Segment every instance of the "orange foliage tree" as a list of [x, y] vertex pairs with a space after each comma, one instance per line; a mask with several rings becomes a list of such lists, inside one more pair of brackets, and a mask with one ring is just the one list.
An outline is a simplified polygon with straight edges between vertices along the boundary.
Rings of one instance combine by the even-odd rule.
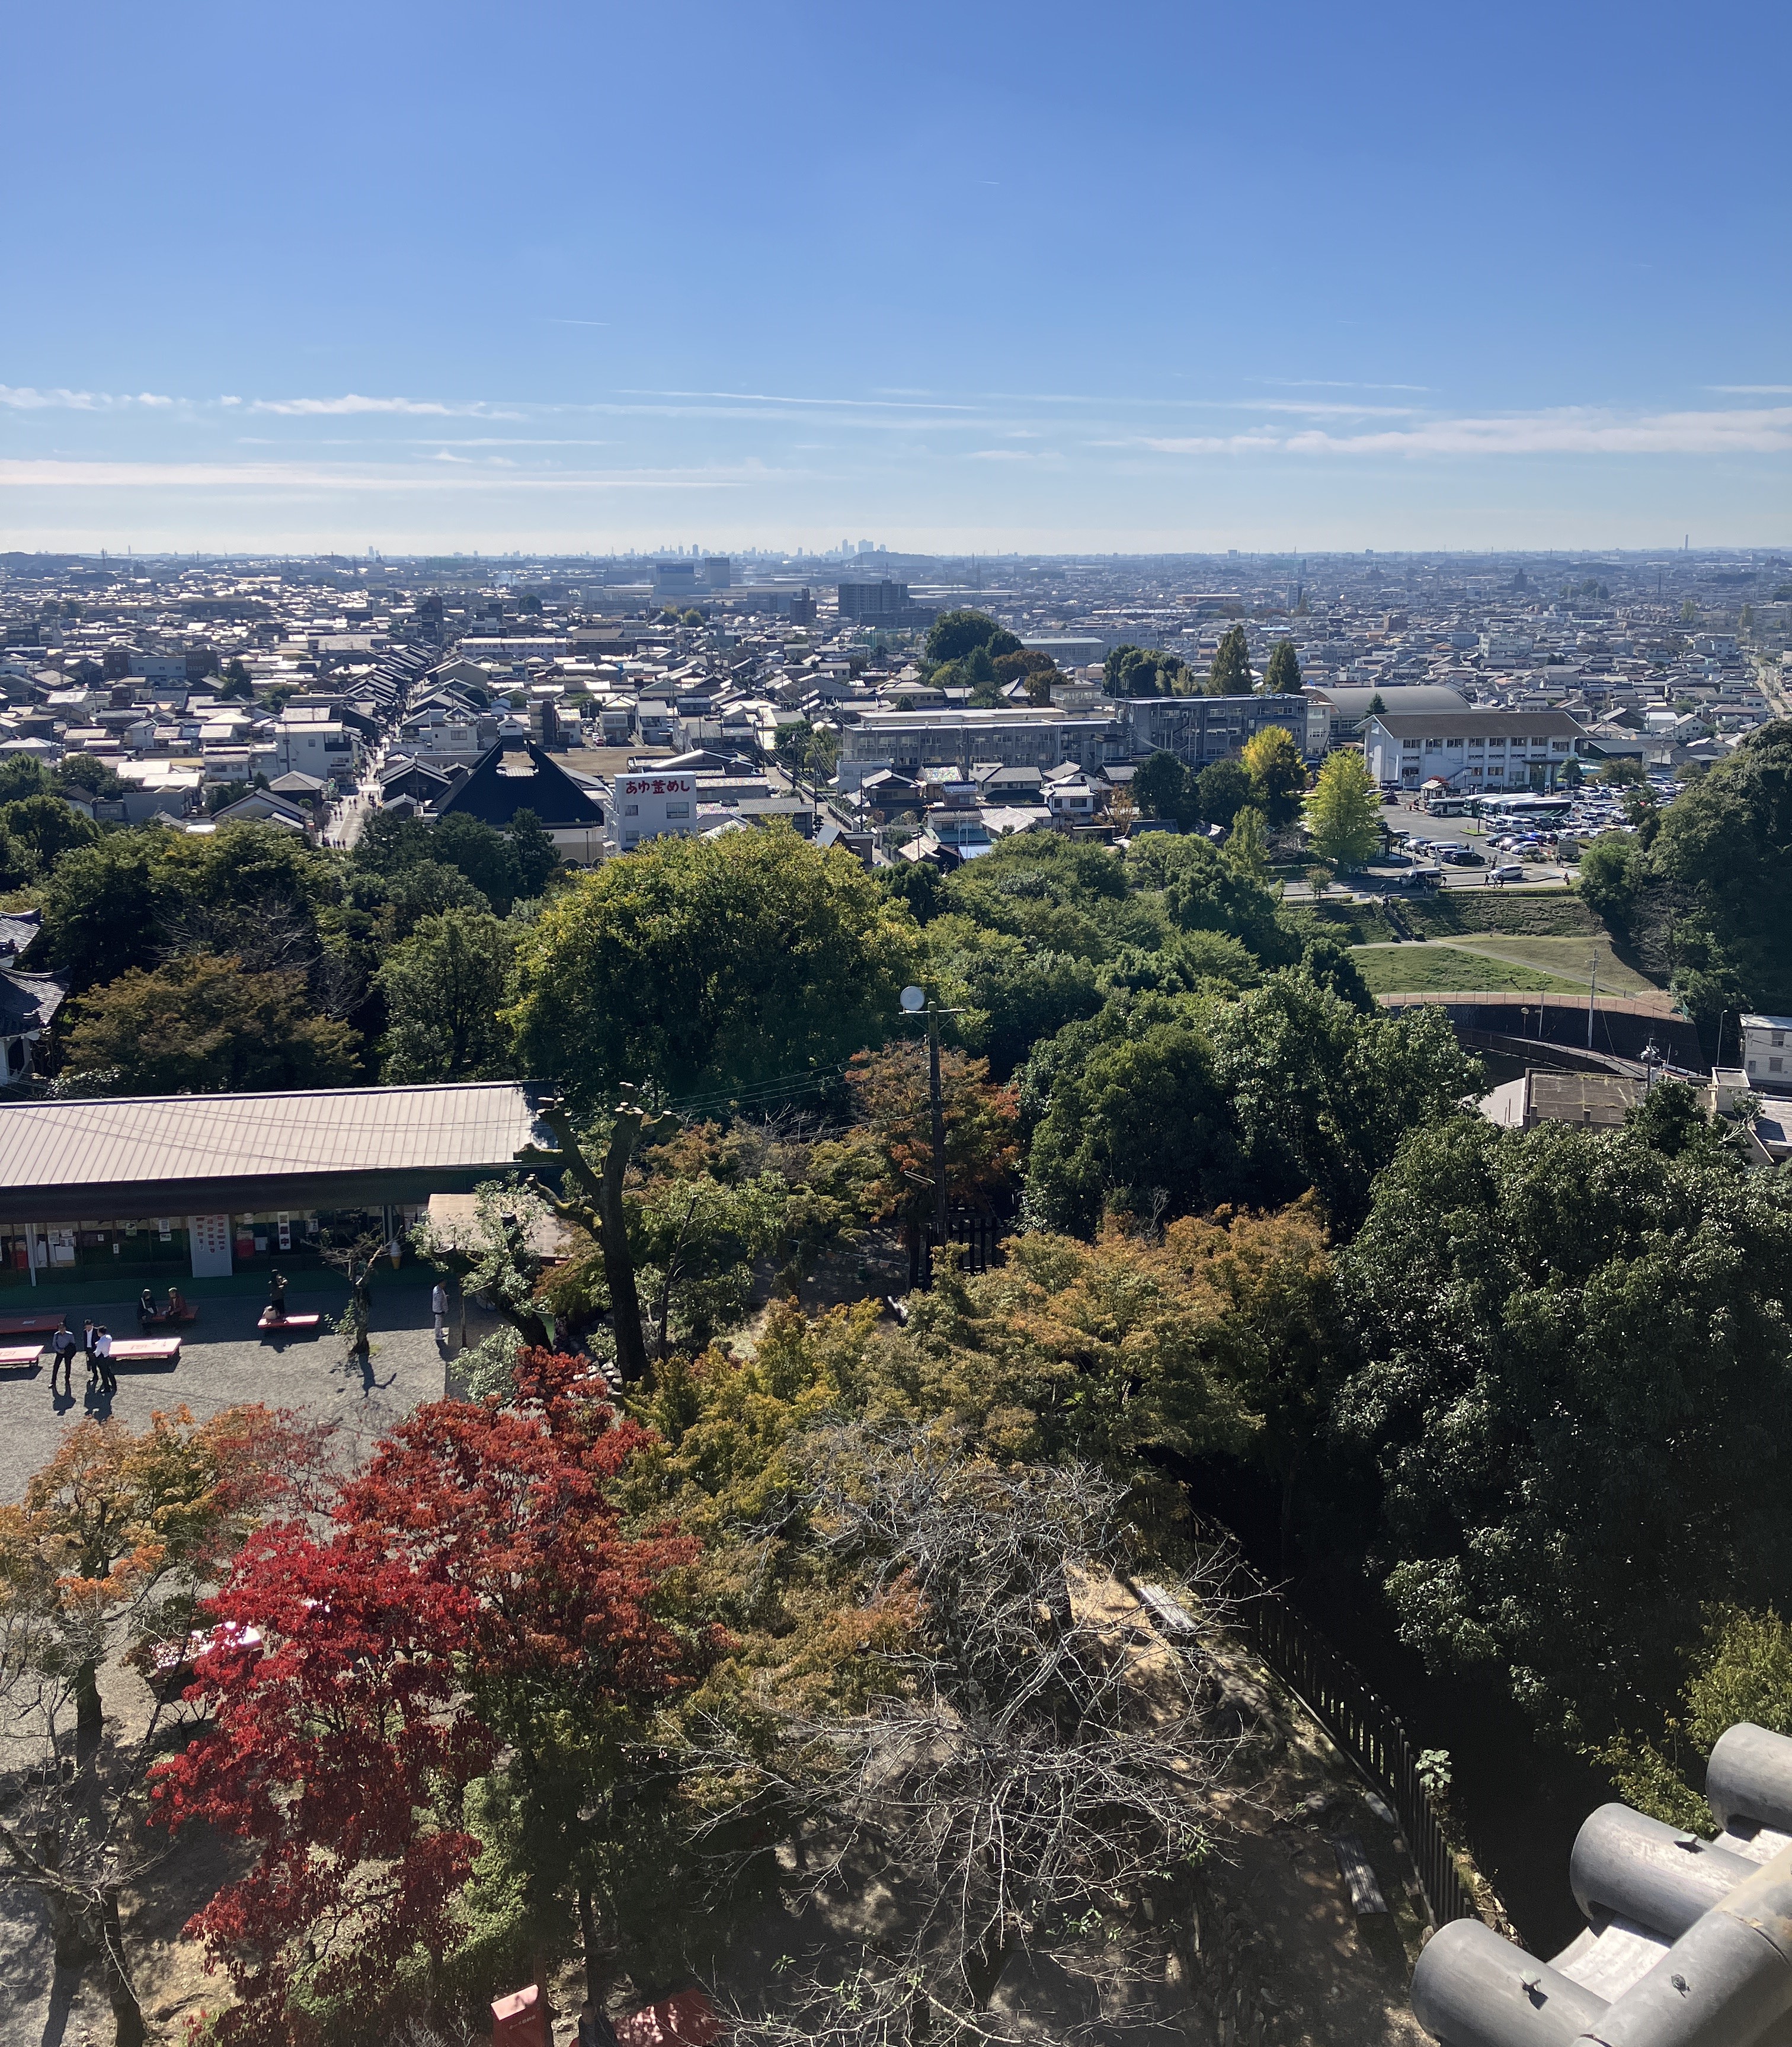
[[[899, 1219], [908, 1229], [918, 1227], [932, 1211], [934, 1169], [927, 1054], [919, 1045], [896, 1045], [853, 1056], [846, 1075], [865, 1124], [881, 1156], [881, 1167], [866, 1190], [875, 1220]], [[988, 1213], [1011, 1182], [1019, 1163], [1017, 1093], [1012, 1088], [989, 1083], [988, 1061], [949, 1048], [940, 1054], [947, 1193], [951, 1205]]]

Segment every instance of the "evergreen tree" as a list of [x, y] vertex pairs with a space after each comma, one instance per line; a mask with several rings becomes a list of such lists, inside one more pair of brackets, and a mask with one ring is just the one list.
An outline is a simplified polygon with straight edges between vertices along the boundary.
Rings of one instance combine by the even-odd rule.
[[1242, 625], [1234, 624], [1222, 638], [1211, 664], [1207, 694], [1217, 695], [1240, 695], [1252, 693], [1252, 675], [1246, 635]]
[[1265, 673], [1264, 687], [1267, 692], [1294, 695], [1301, 692], [1302, 675], [1295, 645], [1291, 639], [1279, 641], [1272, 650]]

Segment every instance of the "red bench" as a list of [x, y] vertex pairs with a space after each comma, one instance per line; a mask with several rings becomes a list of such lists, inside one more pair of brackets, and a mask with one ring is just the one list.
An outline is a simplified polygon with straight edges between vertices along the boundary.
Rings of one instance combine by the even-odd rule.
[[0, 1348], [0, 1369], [26, 1367], [36, 1364], [41, 1354], [44, 1346], [34, 1342], [29, 1345]]
[[43, 1311], [33, 1313], [0, 1315], [0, 1337], [37, 1334], [49, 1335], [63, 1325], [64, 1316], [60, 1311]]
[[110, 1355], [114, 1363], [179, 1363], [182, 1338], [176, 1337], [113, 1340]]
[[264, 1333], [313, 1333], [319, 1328], [322, 1319], [320, 1314], [289, 1314], [280, 1318], [275, 1317], [270, 1309], [264, 1309], [258, 1320], [257, 1329]]

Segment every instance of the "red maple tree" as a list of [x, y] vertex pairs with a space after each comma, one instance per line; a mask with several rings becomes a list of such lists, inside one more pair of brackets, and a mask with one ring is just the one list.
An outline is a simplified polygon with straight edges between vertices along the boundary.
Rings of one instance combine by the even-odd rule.
[[257, 1861], [189, 1922], [213, 1965], [227, 1968], [241, 2000], [218, 2022], [225, 2041], [288, 2044], [314, 2039], [329, 2008], [388, 2009], [419, 1954], [439, 1962], [456, 1939], [454, 1907], [481, 1847], [463, 1820], [465, 1790], [563, 1711], [625, 1727], [694, 1674], [692, 1644], [655, 1615], [651, 1603], [668, 1574], [694, 1559], [697, 1546], [669, 1527], [637, 1537], [621, 1534], [608, 1487], [649, 1432], [616, 1417], [586, 1361], [528, 1350], [517, 1358], [520, 1406], [443, 1401], [417, 1410], [342, 1488], [326, 1540], [292, 1523], [268, 1528], [244, 1552], [210, 1610], [219, 1630], [190, 1692], [210, 1709], [210, 1730], [153, 1775], [155, 1816], [169, 1826], [195, 1818], [258, 1844]]

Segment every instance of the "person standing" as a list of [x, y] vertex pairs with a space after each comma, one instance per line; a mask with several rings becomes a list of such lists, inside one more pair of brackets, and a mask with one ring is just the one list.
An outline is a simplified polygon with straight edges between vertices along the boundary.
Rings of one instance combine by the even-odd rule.
[[72, 1374], [73, 1357], [77, 1346], [75, 1336], [65, 1322], [54, 1333], [52, 1341], [52, 1399], [57, 1391], [57, 1376], [60, 1371], [63, 1381], [62, 1391], [72, 1399]]
[[112, 1337], [109, 1329], [103, 1326], [97, 1330], [96, 1347], [102, 1396], [110, 1399], [117, 1394], [117, 1380], [112, 1360]]
[[98, 1374], [97, 1348], [98, 1325], [89, 1317], [83, 1321], [81, 1346], [84, 1353], [88, 1388], [92, 1388]]
[[444, 1345], [447, 1340], [447, 1320], [448, 1298], [444, 1283], [439, 1278], [432, 1289], [431, 1304], [433, 1319], [435, 1339], [439, 1345]]

